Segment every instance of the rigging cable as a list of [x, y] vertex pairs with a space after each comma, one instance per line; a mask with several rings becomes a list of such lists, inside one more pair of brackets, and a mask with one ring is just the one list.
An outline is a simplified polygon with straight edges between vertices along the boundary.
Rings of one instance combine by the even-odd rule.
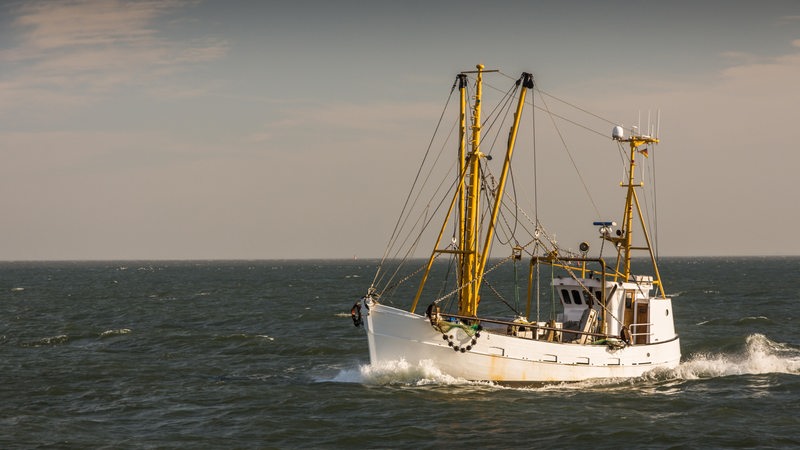
[[542, 91], [542, 95], [543, 94], [558, 101], [585, 113], [605, 122], [612, 125], [616, 125], [618, 124], [608, 119], [598, 115], [578, 106], [568, 102], [549, 93]]
[[535, 118], [536, 114], [535, 95], [531, 95], [531, 101], [533, 106], [531, 117], [532, 128], [531, 132], [532, 136], [533, 154], [533, 168], [534, 190], [534, 216], [535, 222], [534, 224], [536, 230], [539, 226], [538, 211], [538, 181], [537, 158], [536, 135], [536, 122]]
[[653, 188], [654, 218], [653, 225], [654, 223], [654, 242], [653, 240], [655, 258], [658, 263], [659, 257], [658, 246], [658, 222], [657, 193], [656, 170], [656, 163], [655, 158], [657, 153], [654, 148], [653, 154], [652, 167]]
[[[486, 114], [486, 118], [493, 117], [493, 121], [485, 126], [481, 126], [482, 135], [478, 146], [482, 146], [485, 139], [489, 132], [493, 129], [498, 117], [506, 117], [507, 113], [503, 115], [496, 112], [505, 108], [510, 111], [511, 100], [512, 101], [514, 97], [514, 93], [518, 89], [519, 85], [518, 83], [513, 84], [506, 92], [489, 85], [484, 80], [483, 85], [488, 86], [497, 91], [503, 93], [502, 98], [497, 103], [492, 111]], [[493, 148], [493, 144], [492, 146], [487, 154], [491, 154]], [[486, 119], [483, 123], [487, 123]], [[495, 136], [499, 135], [499, 131]], [[521, 79], [514, 81], [520, 81]]]
[[[536, 109], [546, 112], [551, 116], [555, 117], [578, 127], [607, 139], [611, 139], [608, 133], [595, 130], [589, 127], [561, 115], [555, 113], [544, 108], [534, 105], [532, 106]], [[556, 100], [587, 114], [599, 119], [610, 124], [616, 125], [617, 123], [584, 109], [572, 104], [552, 95], [536, 88], [536, 90], [540, 92], [540, 95], [546, 95], [555, 99]], [[484, 85], [496, 90], [500, 92], [500, 90], [484, 82]], [[504, 73], [500, 72], [500, 74], [510, 79], [514, 79], [514, 78]], [[544, 103], [544, 97], [542, 96], [542, 100]]]
[[[648, 234], [652, 235], [652, 229], [648, 226], [653, 223], [650, 216], [651, 210], [650, 204], [648, 200], [651, 196], [646, 192], [644, 192], [644, 198], [646, 219], [646, 224], [641, 225], [644, 227], [647, 226], [648, 230], [647, 229]], [[643, 164], [643, 175], [642, 173], [643, 180], [646, 176], [648, 180], [652, 178], [651, 173], [651, 164]], [[648, 187], [651, 183], [647, 183]], [[648, 191], [652, 192], [652, 188]], [[649, 160], [649, 157], [645, 157]], [[650, 250], [653, 251], [652, 247]], [[653, 209], [655, 206], [653, 204]]]
[[[422, 233], [427, 228], [434, 216], [432, 215], [428, 219], [427, 214], [431, 206], [430, 201], [420, 213], [420, 215], [412, 226], [408, 228], [408, 232], [400, 245], [396, 246], [397, 241], [399, 234], [394, 237], [393, 241], [387, 249], [387, 253], [392, 248], [397, 247], [397, 252], [393, 255], [396, 259], [399, 255], [401, 249], [405, 247], [415, 230], [419, 229], [419, 233], [411, 245], [407, 249], [395, 270], [386, 283], [387, 286], [400, 271], [405, 263], [408, 257], [413, 254], [419, 244]], [[446, 142], [452, 134], [452, 127], [451, 131], [426, 177], [412, 204], [416, 205], [422, 193], [423, 186], [427, 185], [434, 168], [440, 159], [446, 145]], [[433, 200], [442, 188], [446, 180], [443, 178], [431, 196]], [[405, 229], [408, 221], [411, 217], [411, 210], [403, 219], [399, 229]], [[376, 284], [382, 284], [383, 276], [379, 279], [376, 273], [377, 282], [373, 281], [373, 288]], [[435, 210], [433, 214], [437, 212], [443, 203], [446, 197], [446, 193], [445, 196]], [[452, 161], [451, 168], [455, 165], [456, 161]]]
[[[536, 239], [536, 243], [534, 247], [534, 254], [531, 256], [535, 256], [540, 243], [538, 240], [540, 226], [538, 216], [538, 181], [537, 158], [536, 135], [536, 119], [535, 121], [536, 112], [535, 95], [531, 95], [531, 103], [533, 106], [531, 113], [531, 128], [533, 152], [533, 170], [534, 192], [534, 231], [533, 235]], [[540, 294], [541, 290], [540, 283], [540, 271], [539, 264], [536, 264], [536, 318], [537, 324], [540, 320]]]
[[396, 234], [400, 225], [402, 218], [404, 215], [410, 199], [418, 180], [433, 144], [433, 141], [441, 124], [450, 101], [457, 85], [457, 78], [454, 82], [438, 122], [425, 153], [413, 183], [400, 214], [397, 222], [390, 238], [389, 243], [379, 264], [371, 287], [373, 287], [381, 271], [382, 266], [393, 244], [392, 243], [396, 238]]
[[[508, 95], [504, 107], [506, 112], [503, 115], [503, 119], [498, 130], [497, 131], [492, 146], [492, 150], [499, 137], [501, 132], [504, 128], [505, 121], [508, 117], [512, 106], [512, 101], [521, 83], [522, 78], [519, 78], [512, 89], [513, 95]], [[504, 243], [499, 237], [499, 233], [497, 236], [498, 242], [502, 245], [506, 245], [510, 243], [512, 239], [517, 243], [515, 236], [518, 222], [518, 212], [515, 208], [514, 215], [514, 224], [513, 229], [508, 223], [508, 221], [503, 213], [502, 209], [500, 209], [501, 216], [510, 234]], [[509, 166], [508, 170], [514, 202], [516, 204], [517, 196], [515, 178], [514, 178], [512, 166]], [[502, 206], [502, 199], [498, 199], [495, 194], [495, 202], [500, 201]]]
[[[588, 197], [597, 215], [598, 221], [601, 217], [601, 214], [595, 202], [592, 197], [587, 185], [581, 174], [573, 157], [560, 130], [557, 125], [554, 119], [551, 117], [553, 124], [565, 150], [572, 164], [575, 169], [577, 174]], [[549, 115], [549, 109], [546, 102], [543, 97], [541, 97], [546, 111], [547, 111]]]
[[[402, 265], [412, 253], [421, 240], [424, 230], [426, 230], [436, 216], [436, 214], [442, 207], [448, 197], [447, 193], [451, 192], [463, 177], [466, 171], [462, 173], [462, 174], [460, 179], [453, 182], [450, 187], [442, 197], [432, 214], [428, 217], [421, 217], [416, 221], [420, 224], [420, 219], [424, 219], [420, 229], [420, 232], [414, 240], [409, 248], [404, 255], [402, 261], [393, 274], [389, 282], [398, 274]], [[437, 192], [441, 187], [441, 183], [438, 189], [437, 187]], [[440, 253], [437, 253], [437, 258]], [[408, 239], [409, 235], [406, 239], [406, 242]]]

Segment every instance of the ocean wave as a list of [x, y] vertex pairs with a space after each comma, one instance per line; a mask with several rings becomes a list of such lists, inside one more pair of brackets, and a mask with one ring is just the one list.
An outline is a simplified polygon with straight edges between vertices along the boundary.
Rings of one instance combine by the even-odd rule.
[[120, 328], [122, 329], [117, 329], [107, 330], [102, 332], [99, 337], [102, 338], [127, 334], [131, 332], [133, 330], [126, 328]]
[[703, 321], [697, 323], [698, 326], [711, 325], [734, 325], [741, 326], [739, 325], [765, 324], [773, 324], [772, 320], [765, 316], [749, 316], [738, 319], [730, 319], [716, 318]]
[[775, 342], [769, 339], [765, 335], [757, 333], [747, 336], [744, 350], [737, 354], [724, 354], [702, 353], [693, 355], [687, 360], [680, 364], [678, 368], [672, 370], [674, 376], [683, 379], [696, 379], [740, 375], [749, 375], [775, 373], [800, 374], [800, 350], [786, 344]]
[[55, 336], [47, 337], [34, 341], [20, 344], [24, 347], [33, 347], [52, 346], [61, 344], [65, 343], [69, 341], [69, 335], [57, 335]]
[[768, 324], [773, 322], [767, 316], [749, 316], [740, 319], [735, 323], [738, 325], [747, 325], [755, 323], [766, 323]]
[[272, 341], [274, 341], [274, 337], [267, 335], [256, 334], [238, 333], [234, 333], [236, 334], [217, 335], [213, 337], [214, 340], [219, 341], [225, 341], [229, 340], [236, 341], [245, 341], [253, 339]]

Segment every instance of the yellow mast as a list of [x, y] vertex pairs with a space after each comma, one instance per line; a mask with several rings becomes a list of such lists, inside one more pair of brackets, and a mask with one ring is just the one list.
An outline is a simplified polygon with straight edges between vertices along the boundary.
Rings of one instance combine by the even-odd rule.
[[[486, 157], [480, 150], [482, 81], [485, 66], [478, 64], [476, 72], [464, 72], [459, 75], [460, 105], [459, 177], [456, 192], [445, 217], [450, 217], [453, 209], [457, 207], [459, 224], [458, 248], [454, 250], [438, 249], [447, 224], [446, 218], [442, 226], [413, 301], [410, 311], [414, 312], [421, 296], [436, 255], [442, 253], [458, 254], [459, 264], [459, 295], [458, 314], [466, 316], [476, 316], [479, 302], [479, 292], [484, 270], [494, 234], [494, 226], [498, 217], [527, 89], [533, 88], [532, 76], [525, 72], [519, 82], [523, 84], [509, 137], [505, 159], [499, 182], [495, 194], [495, 201], [484, 242], [482, 254], [478, 252], [481, 183], [480, 174], [480, 159]], [[469, 155], [466, 148], [466, 73], [476, 73], [476, 92], [473, 106]]]
[[[606, 238], [618, 245], [617, 271], [619, 274], [619, 267], [622, 262], [622, 276], [625, 281], [631, 281], [631, 251], [636, 250], [648, 250], [654, 272], [654, 282], [658, 287], [663, 298], [665, 293], [660, 277], [654, 252], [635, 188], [642, 187], [644, 183], [634, 183], [635, 167], [635, 157], [639, 147], [646, 144], [659, 143], [659, 139], [648, 136], [635, 135], [627, 139], [619, 139], [620, 141], [629, 143], [630, 148], [628, 177], [627, 184], [620, 184], [627, 189], [626, 201], [621, 236]], [[633, 242], [633, 228], [634, 208], [636, 209], [645, 242], [645, 247], [634, 247]]]
[[479, 159], [486, 156], [479, 151], [480, 124], [481, 88], [483, 65], [478, 65], [477, 87], [473, 119], [472, 136], [473, 151], [470, 156], [469, 167], [469, 176], [470, 184], [467, 194], [467, 213], [465, 223], [465, 238], [460, 249], [464, 254], [462, 271], [464, 275], [460, 281], [462, 287], [459, 303], [459, 315], [476, 316], [480, 298], [479, 294], [483, 276], [494, 235], [495, 226], [501, 206], [522, 112], [524, 106], [527, 90], [533, 87], [532, 74], [524, 73], [521, 80], [523, 87], [520, 92], [517, 107], [514, 116], [514, 121], [509, 133], [505, 158], [498, 185], [494, 194], [495, 199], [484, 240], [482, 252], [478, 252], [477, 243], [479, 236], [479, 213], [478, 208], [480, 191], [479, 166]]
[[[459, 242], [458, 269], [457, 280], [463, 280], [467, 266], [465, 255], [461, 243], [465, 242], [467, 205], [467, 194], [464, 183], [465, 170], [467, 165], [466, 156], [466, 137], [467, 133], [466, 118], [467, 99], [466, 98], [467, 76], [464, 72], [458, 75], [460, 96], [459, 135], [459, 149], [458, 160], [459, 174], [458, 195], [459, 201], [458, 224], [458, 242]], [[462, 305], [463, 294], [459, 292], [459, 305]]]
[[[464, 237], [466, 233], [465, 218], [468, 205], [467, 200], [467, 195], [464, 184], [466, 172], [465, 152], [466, 120], [466, 73], [458, 74], [461, 103], [460, 110], [460, 120], [461, 124], [459, 150], [460, 167], [459, 178], [456, 193], [449, 207], [432, 252], [430, 256], [410, 309], [411, 313], [415, 312], [434, 261], [438, 253], [453, 253], [457, 254], [461, 263], [459, 269], [459, 278], [464, 276], [466, 253], [463, 248]], [[439, 250], [439, 245], [443, 236], [450, 216], [455, 207], [458, 207], [459, 230], [459, 248], [455, 250]]]
[[459, 250], [462, 255], [462, 261], [460, 285], [464, 287], [460, 290], [458, 314], [471, 316], [475, 315], [478, 301], [478, 287], [475, 282], [477, 278], [478, 258], [477, 250], [479, 210], [480, 182], [480, 158], [485, 156], [480, 151], [482, 80], [484, 65], [478, 63], [477, 67], [475, 100], [473, 107], [470, 144], [471, 148], [467, 163], [466, 189], [464, 202], [466, 209], [463, 220], [463, 237], [459, 243]]
[[[533, 88], [533, 79], [531, 74], [527, 73], [522, 73], [522, 80], [523, 89], [520, 90], [517, 108], [515, 112], [513, 124], [509, 132], [506, 154], [498, 185], [495, 194], [495, 200], [491, 218], [485, 238], [484, 246], [477, 272], [479, 277], [476, 285], [480, 286], [481, 279], [487, 263], [489, 252], [494, 235], [495, 226], [497, 221], [503, 196], [515, 144], [517, 132], [519, 125], [525, 101], [527, 90]], [[474, 306], [477, 311], [477, 301]]]

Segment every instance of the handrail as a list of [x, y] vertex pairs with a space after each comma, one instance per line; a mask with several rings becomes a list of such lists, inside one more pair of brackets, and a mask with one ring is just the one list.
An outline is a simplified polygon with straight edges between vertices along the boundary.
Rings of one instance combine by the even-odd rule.
[[587, 332], [580, 330], [569, 329], [538, 325], [538, 323], [527, 323], [513, 322], [496, 319], [474, 317], [445, 313], [439, 313], [440, 317], [452, 318], [480, 323], [490, 323], [509, 326], [532, 328], [538, 330], [561, 332], [566, 332], [574, 334], [591, 336], [605, 339], [610, 338], [617, 338], [617, 336], [599, 333]]

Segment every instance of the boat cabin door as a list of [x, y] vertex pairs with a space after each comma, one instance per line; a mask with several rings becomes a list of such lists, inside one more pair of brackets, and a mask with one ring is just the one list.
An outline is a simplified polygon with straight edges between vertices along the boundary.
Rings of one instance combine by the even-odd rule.
[[624, 308], [623, 325], [629, 327], [633, 323], [634, 317], [634, 308], [635, 290], [624, 290]]
[[636, 304], [636, 325], [632, 328], [634, 336], [634, 344], [646, 344], [647, 342], [650, 331], [649, 320], [649, 302], [645, 301]]
[[636, 290], [626, 290], [624, 293], [625, 302], [624, 307], [624, 324], [628, 327], [631, 332], [634, 344], [645, 344], [648, 342], [649, 328], [649, 302], [645, 299], [636, 300], [635, 294]]

